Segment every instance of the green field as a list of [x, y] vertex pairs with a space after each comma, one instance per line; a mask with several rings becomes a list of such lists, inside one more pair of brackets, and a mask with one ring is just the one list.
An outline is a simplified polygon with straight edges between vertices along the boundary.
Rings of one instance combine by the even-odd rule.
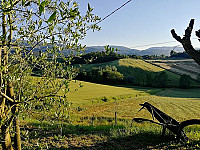
[[[132, 118], [136, 117], [151, 118], [150, 113], [146, 110], [138, 111], [141, 107], [138, 105], [147, 101], [175, 119], [179, 121], [190, 119], [199, 119], [200, 113], [200, 89], [184, 89], [171, 88], [165, 89], [133, 87], [121, 87], [97, 84], [80, 81], [72, 81], [70, 84], [70, 91], [68, 94], [68, 101], [72, 104], [70, 108], [70, 119], [66, 122], [57, 121], [52, 124], [50, 122], [40, 121], [34, 119], [24, 120], [26, 127], [33, 128], [33, 130], [28, 133], [29, 139], [23, 141], [23, 145], [28, 148], [30, 146], [37, 149], [46, 149], [46, 146], [56, 149], [66, 149], [70, 148], [75, 149], [143, 149], [189, 149], [198, 149], [198, 145], [200, 144], [200, 126], [195, 126], [187, 127], [185, 130], [187, 135], [190, 139], [188, 143], [174, 143], [174, 136], [168, 131], [164, 137], [161, 137], [162, 128], [160, 126], [149, 123], [139, 124], [133, 122], [133, 127], [130, 127]], [[117, 112], [117, 125], [115, 125], [115, 112]], [[26, 130], [22, 131], [24, 137], [27, 135]], [[37, 141], [42, 141], [38, 147], [37, 145]], [[80, 84], [82, 85], [80, 89]]]
[[[200, 108], [200, 96], [199, 89], [180, 89], [176, 88], [166, 89], [148, 88], [130, 87], [118, 87], [106, 85], [97, 84], [86, 82], [81, 81], [82, 87], [77, 90], [73, 90], [79, 85], [79, 81], [71, 83], [71, 91], [69, 94], [69, 101], [73, 103], [75, 107], [80, 107], [84, 110], [77, 112], [77, 114], [92, 116], [92, 115], [99, 116], [110, 117], [114, 117], [114, 112], [117, 111], [120, 118], [133, 118], [139, 115], [147, 117], [148, 113], [147, 111], [143, 111], [139, 113], [137, 113], [140, 107], [139, 104], [147, 101], [162, 110], [168, 114], [173, 116], [176, 119], [182, 121], [186, 119], [198, 118], [200, 114], [199, 110]], [[107, 101], [103, 101], [106, 97]]]

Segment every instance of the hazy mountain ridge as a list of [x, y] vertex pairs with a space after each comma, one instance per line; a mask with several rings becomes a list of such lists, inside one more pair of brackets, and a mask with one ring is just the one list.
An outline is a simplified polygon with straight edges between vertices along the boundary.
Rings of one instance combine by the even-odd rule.
[[[170, 55], [171, 50], [173, 50], [174, 49], [174, 51], [178, 52], [182, 52], [184, 51], [182, 47], [176, 47], [175, 50], [174, 47], [152, 47], [144, 50], [140, 50], [128, 48], [123, 46], [111, 46], [109, 47], [117, 48], [120, 50], [116, 52], [119, 54], [132, 55], [141, 55], [139, 56], [148, 55], [163, 55], [161, 54], [168, 56]], [[103, 51], [104, 50], [104, 46], [88, 46], [90, 47], [86, 47], [85, 53], [95, 52], [99, 51]]]

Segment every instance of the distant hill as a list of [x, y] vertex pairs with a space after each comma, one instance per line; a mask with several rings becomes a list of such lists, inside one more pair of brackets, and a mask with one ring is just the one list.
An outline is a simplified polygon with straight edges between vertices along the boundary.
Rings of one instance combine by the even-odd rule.
[[178, 52], [182, 52], [185, 50], [181, 47], [176, 47], [175, 49], [173, 48], [175, 47], [152, 47], [145, 50], [141, 51], [140, 52], [141, 57], [143, 55], [160, 55], [164, 54], [165, 56], [169, 56], [172, 49], [173, 51], [173, 49], [175, 50], [174, 51]]
[[[118, 48], [118, 49], [117, 53], [123, 55], [137, 55], [141, 56], [146, 55], [162, 55], [169, 56], [171, 51], [172, 50], [173, 50], [178, 53], [184, 51], [182, 47], [176, 47], [174, 50], [174, 47], [153, 47], [143, 50], [132, 49], [124, 46], [120, 46], [112, 45], [110, 47], [114, 48]], [[105, 50], [104, 46], [88, 46], [87, 48], [86, 46], [85, 52], [86, 54], [92, 52], [104, 51]], [[47, 48], [51, 48], [52, 46], [49, 44], [45, 45], [47, 46], [40, 46], [36, 48], [34, 48], [33, 53], [34, 51], [35, 55], [39, 55], [40, 52], [42, 52], [46, 51]], [[62, 53], [67, 56], [73, 52], [74, 54], [77, 52], [69, 49], [65, 49]], [[29, 45], [25, 42], [23, 43], [27, 46]]]
[[[152, 47], [144, 50], [140, 50], [128, 48], [123, 46], [109, 46], [112, 47], [117, 48], [120, 50], [116, 53], [120, 54], [131, 55], [141, 55], [139, 56], [148, 55], [163, 55], [161, 54], [168, 56], [170, 55], [170, 51], [173, 50], [174, 47]], [[88, 46], [90, 47], [86, 47], [85, 53], [95, 52], [99, 51], [103, 51], [104, 50], [104, 46]], [[183, 48], [181, 47], [176, 47], [175, 50], [177, 52], [183, 52]]]
[[[120, 50], [116, 53], [121, 54], [130, 55], [134, 55], [141, 52], [139, 51], [141, 50], [132, 49], [122, 46], [109, 46], [113, 48], [117, 48]], [[90, 47], [86, 47], [85, 53], [95, 52], [99, 51], [103, 51], [104, 50], [104, 46], [88, 46]]]

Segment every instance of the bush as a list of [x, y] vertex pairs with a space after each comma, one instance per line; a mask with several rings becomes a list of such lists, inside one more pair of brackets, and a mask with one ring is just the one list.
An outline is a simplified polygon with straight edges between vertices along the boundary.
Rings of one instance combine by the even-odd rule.
[[109, 82], [113, 83], [111, 82], [118, 83], [122, 82], [124, 77], [123, 74], [119, 73], [121, 72], [114, 71], [116, 72], [109, 70], [103, 70], [103, 80], [107, 82], [107, 83], [111, 83]]
[[190, 82], [191, 84], [190, 79], [191, 81], [191, 76], [189, 75], [184, 74], [182, 75], [181, 76], [179, 80], [179, 87], [182, 88], [186, 89], [190, 87]]
[[153, 86], [154, 80], [153, 82], [154, 77], [153, 79], [153, 74], [151, 73], [146, 73], [146, 86], [151, 87]]
[[122, 75], [120, 72], [118, 72], [116, 67], [114, 66], [107, 66], [104, 68], [93, 68], [89, 71], [84, 71], [80, 72], [76, 78], [76, 79], [88, 81], [98, 83], [104, 83], [102, 84], [112, 83], [116, 84], [117, 83], [122, 83], [124, 79], [123, 73]]
[[[84, 64], [88, 63], [92, 64], [96, 63], [100, 63], [112, 61], [125, 58], [129, 58], [128, 57], [127, 55], [121, 55], [114, 52], [107, 53], [104, 51], [99, 52], [99, 51], [97, 52], [91, 52], [81, 56], [82, 57], [77, 57], [73, 58], [72, 64]], [[93, 61], [90, 61], [91, 60]]]
[[158, 87], [162, 87], [163, 88], [167, 87], [168, 77], [166, 72], [162, 72], [160, 73], [154, 77], [154, 81], [153, 86]]
[[136, 82], [136, 78], [133, 76], [129, 76], [124, 79], [127, 84], [135, 84]]

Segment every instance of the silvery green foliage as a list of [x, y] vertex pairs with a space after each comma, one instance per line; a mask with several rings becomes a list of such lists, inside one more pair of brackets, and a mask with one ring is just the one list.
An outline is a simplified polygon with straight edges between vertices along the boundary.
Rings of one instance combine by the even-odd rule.
[[[5, 66], [1, 66], [1, 71], [8, 67], [8, 73], [3, 74], [3, 78], [12, 82], [14, 86], [15, 96], [21, 106], [21, 111], [26, 110], [27, 114], [31, 114], [34, 110], [38, 112], [42, 110], [43, 114], [56, 110], [52, 118], [58, 118], [62, 116], [66, 116], [69, 106], [67, 99], [67, 95], [69, 82], [76, 74], [76, 70], [69, 64], [74, 55], [78, 55], [86, 48], [78, 42], [85, 37], [88, 29], [98, 30], [101, 29], [95, 24], [100, 18], [92, 13], [92, 9], [88, 3], [88, 11], [83, 16], [79, 10], [79, 6], [76, 1], [69, 0], [65, 1], [57, 0], [14, 0], [16, 1], [8, 0], [0, 3], [1, 7], [1, 19], [3, 12], [12, 16], [11, 19], [7, 16], [7, 35], [1, 34], [1, 40], [6, 40], [8, 44], [7, 45], [9, 57], [9, 63]], [[11, 39], [9, 35], [11, 29], [13, 32], [13, 38]], [[32, 75], [38, 75], [38, 78], [33, 77]], [[9, 40], [12, 40], [11, 44], [9, 46]], [[2, 29], [2, 19], [0, 25]], [[58, 62], [62, 59], [62, 63]]]

